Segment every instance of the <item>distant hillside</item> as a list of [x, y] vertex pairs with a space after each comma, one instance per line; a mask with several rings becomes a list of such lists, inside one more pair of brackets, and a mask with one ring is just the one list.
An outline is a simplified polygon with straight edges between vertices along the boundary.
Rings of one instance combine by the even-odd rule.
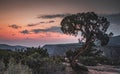
[[119, 26], [120, 22], [120, 13], [116, 13], [118, 14], [109, 14], [108, 15], [106, 14], [100, 16], [108, 17], [106, 18], [112, 23], [118, 24]]
[[119, 36], [115, 36], [111, 38], [110, 39], [110, 40], [107, 46], [101, 47], [102, 50], [107, 57], [111, 59], [120, 59], [120, 34]]
[[53, 56], [58, 55], [63, 55], [61, 56], [65, 55], [65, 52], [69, 50], [73, 50], [74, 51], [76, 49], [81, 47], [81, 44], [77, 43], [72, 43], [68, 44], [60, 44], [48, 45], [44, 45], [43, 47], [45, 50], [46, 48], [50, 56], [52, 56], [55, 55]]
[[22, 46], [16, 45], [18, 46], [13, 46], [5, 44], [0, 44], [0, 49], [11, 49], [9, 50], [21, 49], [28, 48], [26, 46]]
[[115, 36], [111, 38], [110, 39], [110, 40], [108, 44], [108, 46], [115, 46], [120, 47], [120, 34], [119, 36]]

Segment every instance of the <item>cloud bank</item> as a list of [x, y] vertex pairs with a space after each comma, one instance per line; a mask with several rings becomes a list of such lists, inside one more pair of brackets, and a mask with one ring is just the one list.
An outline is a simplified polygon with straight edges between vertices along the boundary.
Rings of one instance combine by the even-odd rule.
[[30, 34], [29, 30], [24, 30], [20, 31], [20, 33], [25, 34]]
[[53, 20], [51, 20], [46, 22], [42, 21], [37, 23], [32, 24], [34, 23], [26, 25], [29, 27], [31, 27], [36, 26], [42, 24], [46, 23], [44, 24], [50, 23], [54, 23], [56, 21]]
[[43, 32], [55, 32], [62, 33], [61, 29], [59, 28], [61, 27], [52, 26], [52, 27], [45, 29], [38, 29], [40, 28], [36, 29], [28, 30], [23, 30], [19, 32], [23, 34], [28, 34], [32, 33], [37, 34]]
[[18, 29], [22, 27], [15, 24], [13, 24], [8, 26], [9, 27], [10, 27], [14, 29]]
[[62, 18], [71, 14], [50, 14], [52, 15], [47, 15], [37, 16], [37, 18], [48, 19], [58, 18]]

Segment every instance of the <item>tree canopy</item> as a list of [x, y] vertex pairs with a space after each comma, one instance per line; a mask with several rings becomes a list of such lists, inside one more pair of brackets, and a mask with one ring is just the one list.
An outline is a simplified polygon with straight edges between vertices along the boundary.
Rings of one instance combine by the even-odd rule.
[[109, 40], [109, 37], [107, 33], [106, 35], [106, 32], [110, 24], [108, 20], [107, 19], [107, 18], [100, 16], [99, 16], [93, 12], [88, 12], [86, 13], [80, 13], [74, 14], [64, 17], [62, 21], [61, 22], [61, 29], [63, 33], [76, 36], [78, 35], [78, 32], [81, 32], [81, 36], [85, 38], [86, 42], [91, 41], [93, 41], [94, 43], [95, 39], [97, 39], [101, 41], [101, 44], [102, 46], [107, 44]]

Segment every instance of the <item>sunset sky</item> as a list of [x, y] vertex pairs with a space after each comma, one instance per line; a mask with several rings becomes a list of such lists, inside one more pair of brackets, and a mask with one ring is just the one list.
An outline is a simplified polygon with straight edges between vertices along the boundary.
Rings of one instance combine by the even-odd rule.
[[0, 0], [0, 44], [19, 45], [30, 46], [37, 46], [41, 45], [48, 44], [74, 43], [78, 42], [78, 37], [71, 36], [63, 34], [61, 30], [60, 29], [60, 23], [61, 21], [66, 15], [71, 14], [79, 13], [84, 12], [90, 12], [92, 11], [100, 15], [107, 17], [111, 24], [108, 30], [108, 33], [112, 31], [116, 37], [116, 35], [120, 35], [120, 0]]

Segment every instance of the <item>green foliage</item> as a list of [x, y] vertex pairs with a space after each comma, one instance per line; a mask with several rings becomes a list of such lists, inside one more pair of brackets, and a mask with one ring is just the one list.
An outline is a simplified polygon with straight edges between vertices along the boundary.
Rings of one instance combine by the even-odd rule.
[[100, 50], [98, 50], [94, 48], [92, 48], [87, 50], [81, 54], [81, 58], [79, 58], [83, 64], [88, 65], [93, 65], [91, 66], [95, 65], [100, 64], [105, 64], [106, 62], [107, 61], [108, 61], [106, 57], [102, 55], [104, 53]]
[[[111, 60], [109, 60], [104, 56], [101, 54], [104, 53], [100, 50], [94, 49], [96, 48], [93, 48], [89, 49], [85, 51], [82, 53], [81, 54], [79, 58], [78, 57], [79, 62], [80, 62], [85, 65], [90, 65], [91, 66], [101, 64], [106, 64]], [[70, 61], [73, 57], [74, 58], [75, 55], [78, 54], [78, 49], [74, 50], [76, 51], [68, 50], [66, 53], [66, 57], [70, 58], [69, 59]]]
[[24, 65], [20, 63], [16, 64], [16, 62], [14, 58], [10, 58], [9, 62], [8, 67], [4, 73], [5, 74], [32, 74], [32, 70], [26, 65]]
[[[63, 33], [71, 35], [76, 36], [79, 34], [81, 34], [81, 37], [83, 37], [85, 41], [85, 44], [80, 48], [82, 49], [79, 49], [74, 52], [69, 51], [66, 53], [68, 58], [69, 58], [70, 61], [75, 61], [80, 55], [81, 53], [81, 56], [95, 56], [99, 54], [100, 52], [101, 51], [94, 52], [92, 52], [96, 50], [95, 49], [91, 49], [92, 46], [94, 46], [93, 42], [94, 44], [95, 40], [99, 40], [100, 41], [100, 45], [103, 46], [108, 44], [109, 40], [109, 36], [106, 32], [110, 24], [108, 20], [107, 19], [107, 18], [99, 16], [93, 12], [88, 12], [84, 13], [80, 13], [74, 14], [64, 17], [62, 21], [61, 22], [61, 29]], [[80, 32], [82, 33], [79, 33]]]
[[44, 57], [48, 56], [47, 49], [45, 49], [45, 50], [39, 47], [40, 48], [36, 48], [32, 47], [33, 48], [26, 48], [28, 49], [24, 51], [25, 55], [29, 56], [30, 55], [36, 52], [42, 56], [40, 57]]
[[106, 32], [110, 24], [108, 20], [107, 19], [107, 18], [99, 16], [93, 12], [87, 12], [85, 13], [80, 13], [74, 14], [64, 17], [62, 21], [61, 22], [61, 29], [63, 33], [76, 36], [78, 35], [78, 32], [81, 32], [81, 36], [85, 38], [86, 39], [86, 43], [87, 42], [92, 39], [92, 41], [95, 39], [97, 39], [101, 41], [101, 45], [106, 45], [108, 43], [109, 39], [108, 34], [106, 34]]
[[82, 55], [79, 59], [82, 64], [90, 66], [94, 66], [100, 64], [108, 64], [106, 63], [108, 60], [106, 57], [102, 56], [89, 57], [88, 56], [86, 57], [84, 56], [83, 58]]
[[[41, 47], [36, 48], [32, 47], [33, 48], [28, 48], [24, 51], [16, 50], [17, 51], [4, 50], [0, 50], [0, 62], [1, 60], [0, 64], [1, 66], [0, 70], [3, 70], [0, 73], [2, 72], [2, 74], [10, 74], [8, 73], [13, 74], [17, 74], [15, 73], [20, 74], [65, 74], [65, 66], [63, 66], [63, 64], [61, 62], [62, 58], [59, 56], [49, 57], [49, 56], [46, 49], [40, 48]], [[7, 67], [4, 67], [5, 66]]]
[[9, 60], [11, 55], [9, 55], [13, 52], [10, 50], [4, 50], [0, 49], [0, 60], [3, 60], [3, 64], [4, 62], [6, 69], [8, 66]]
[[66, 57], [70, 58], [71, 57], [75, 54], [74, 53], [72, 50], [68, 50], [66, 53]]
[[86, 52], [81, 53], [81, 56], [85, 56], [89, 57], [93, 56], [91, 57], [102, 56], [102, 53], [104, 53], [100, 50], [94, 49], [96, 48], [92, 48], [85, 51]]

